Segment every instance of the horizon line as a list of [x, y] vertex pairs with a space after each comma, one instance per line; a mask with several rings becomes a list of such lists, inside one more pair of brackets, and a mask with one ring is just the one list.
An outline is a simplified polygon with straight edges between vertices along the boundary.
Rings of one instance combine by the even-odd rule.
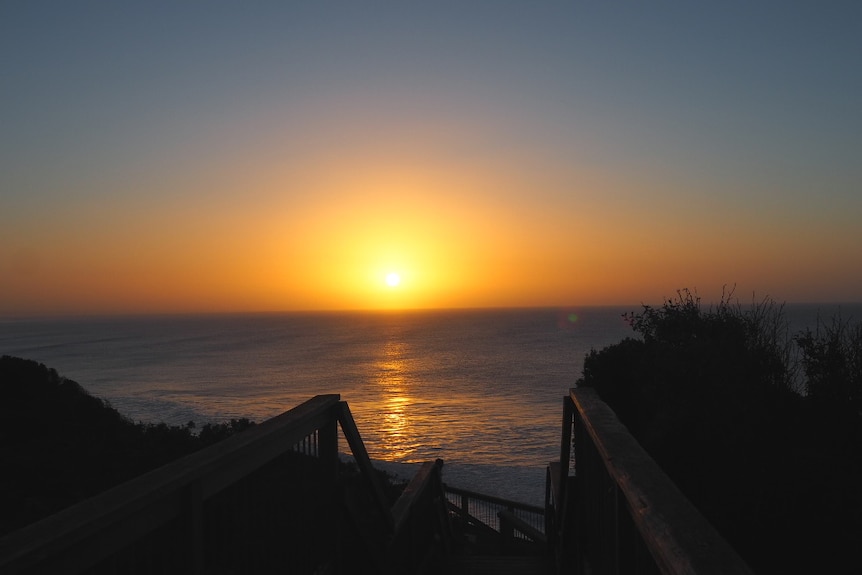
[[[561, 310], [633, 307], [639, 309], [646, 307], [660, 307], [670, 299], [665, 297], [660, 303], [643, 303], [578, 304], [471, 306], [397, 308], [330, 308], [308, 309], [257, 309], [168, 311], [88, 311], [6, 314], [0, 315], [0, 322], [124, 318], [199, 316], [280, 315], [369, 314], [382, 314], [441, 312], [455, 312], [555, 310]], [[799, 306], [820, 306], [839, 307], [844, 305], [855, 306], [862, 305], [862, 300], [856, 301], [782, 301], [766, 298], [764, 300], [780, 306], [788, 305]], [[712, 306], [719, 302], [701, 302], [701, 305]], [[743, 305], [751, 305], [757, 302], [746, 304], [737, 299], [735, 303]]]

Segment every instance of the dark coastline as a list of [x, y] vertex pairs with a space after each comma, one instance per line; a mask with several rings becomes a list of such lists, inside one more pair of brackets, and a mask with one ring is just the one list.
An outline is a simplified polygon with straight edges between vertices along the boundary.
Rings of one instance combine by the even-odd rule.
[[4, 399], [0, 407], [0, 448], [4, 455], [4, 472], [0, 478], [0, 505], [3, 509], [0, 536], [8, 533], [143, 473], [216, 442], [253, 424], [247, 420], [235, 420], [220, 424], [208, 424], [202, 428], [134, 423], [104, 401], [89, 394], [82, 386], [40, 363], [4, 355], [0, 360], [0, 391]]

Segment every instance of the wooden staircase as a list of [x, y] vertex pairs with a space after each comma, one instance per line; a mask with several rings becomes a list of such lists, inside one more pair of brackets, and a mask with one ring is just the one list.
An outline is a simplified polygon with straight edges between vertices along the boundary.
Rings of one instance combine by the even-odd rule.
[[[449, 518], [452, 536], [449, 552], [438, 564], [435, 572], [443, 574], [467, 575], [498, 574], [548, 575], [556, 572], [555, 562], [543, 531], [519, 517], [515, 510], [532, 513], [543, 521], [543, 512], [531, 506], [447, 486], [449, 499]], [[481, 508], [474, 511], [478, 515], [483, 515], [482, 519], [469, 514], [470, 507], [479, 508], [483, 505], [503, 506], [496, 514], [497, 521], [494, 527], [488, 524], [487, 511], [481, 514]], [[451, 500], [460, 498], [461, 504], [457, 505]]]

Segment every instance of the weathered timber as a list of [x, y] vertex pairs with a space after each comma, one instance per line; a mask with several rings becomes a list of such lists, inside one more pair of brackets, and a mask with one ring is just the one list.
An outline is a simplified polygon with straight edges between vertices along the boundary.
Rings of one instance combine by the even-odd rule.
[[[202, 571], [199, 521], [202, 502], [280, 455], [304, 437], [336, 421], [340, 396], [321, 394], [299, 406], [203, 450], [189, 455], [140, 476], [10, 534], [0, 540], [0, 572], [11, 574], [31, 569], [38, 564], [40, 572], [79, 573], [168, 522], [186, 515], [188, 527], [188, 571], [195, 573]], [[337, 459], [337, 451], [320, 455]]]
[[498, 516], [500, 520], [500, 532], [505, 537], [513, 538], [515, 530], [520, 532], [530, 540], [543, 545], [547, 544], [547, 538], [545, 534], [513, 513], [513, 512], [505, 509], [498, 512]]
[[450, 543], [453, 535], [446, 509], [445, 497], [441, 475], [443, 460], [437, 459], [436, 461], [423, 463], [391, 509], [395, 528], [387, 556], [388, 562], [385, 572], [395, 574], [428, 572], [440, 558], [447, 556], [450, 551]]
[[346, 402], [340, 402], [339, 409], [339, 421], [346, 440], [354, 456], [356, 463], [363, 475], [369, 481], [373, 496], [378, 509], [386, 521], [390, 531], [394, 529], [392, 514], [381, 484], [375, 472], [369, 456], [348, 406]]
[[[578, 515], [590, 514], [587, 509], [599, 499], [605, 499], [610, 516], [595, 519], [608, 527], [600, 529], [604, 535], [616, 533], [618, 539], [604, 542], [605, 550], [617, 555], [609, 564], [611, 572], [625, 572], [634, 565], [640, 570], [644, 557], [638, 557], [641, 542], [628, 543], [629, 536], [638, 538], [650, 553], [658, 572], [672, 575], [691, 574], [705, 575], [730, 573], [746, 574], [753, 573], [736, 552], [684, 495], [628, 431], [608, 405], [603, 402], [592, 388], [577, 388], [570, 391], [571, 403], [576, 408], [575, 469], [583, 488], [578, 497], [584, 500], [578, 507]], [[589, 477], [600, 472], [601, 466], [611, 481], [610, 488], [601, 478]], [[587, 521], [587, 517], [577, 516], [578, 524]], [[583, 551], [589, 561], [590, 548]], [[629, 518], [636, 535], [627, 525]], [[578, 528], [581, 532], [589, 527], [585, 525]], [[599, 489], [590, 489], [591, 484]], [[624, 557], [626, 550], [630, 556]]]
[[475, 555], [477, 556], [459, 556], [450, 558], [440, 572], [449, 575], [549, 575], [556, 572], [553, 564], [550, 558], [538, 556]]

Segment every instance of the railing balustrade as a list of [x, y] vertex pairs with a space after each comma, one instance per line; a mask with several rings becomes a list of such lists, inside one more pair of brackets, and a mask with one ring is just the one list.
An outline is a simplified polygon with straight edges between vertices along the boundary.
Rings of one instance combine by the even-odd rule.
[[[407, 537], [429, 531], [422, 525], [435, 522], [416, 516], [445, 517], [440, 469], [442, 461], [424, 466], [393, 507], [388, 502], [346, 403], [337, 395], [322, 395], [210, 447], [177, 460], [23, 528], [0, 539], [0, 572], [5, 574], [26, 573], [213, 573], [258, 572], [289, 569], [298, 572], [366, 572], [369, 565], [384, 573], [400, 572], [405, 560], [433, 554], [436, 537]], [[338, 439], [339, 425], [360, 471], [358, 481], [339, 476]], [[348, 487], [365, 494], [350, 503], [362, 522], [375, 515], [381, 519], [371, 529], [345, 515]]]
[[[752, 571], [714, 528], [688, 500], [620, 422], [614, 413], [591, 388], [576, 388], [565, 398], [560, 461], [549, 466], [547, 495], [550, 527], [561, 573], [657, 573], [673, 575], [690, 574], [748, 574]], [[574, 461], [569, 460], [574, 442]]]
[[[501, 552], [554, 549], [559, 573], [639, 573], [686, 574], [751, 573], [750, 569], [668, 478], [591, 388], [573, 389], [564, 400], [560, 460], [548, 465], [545, 509], [442, 484], [441, 461], [424, 463], [393, 505], [388, 500], [348, 408], [338, 395], [323, 395], [212, 446], [161, 467], [0, 539], [0, 573], [215, 573], [275, 571], [359, 573], [371, 571], [387, 574], [427, 571], [451, 551], [454, 517], [479, 535], [501, 543]], [[357, 464], [358, 476], [342, 473], [338, 455], [339, 426]]]
[[537, 505], [530, 505], [465, 489], [448, 485], [444, 485], [450, 510], [463, 519], [475, 524], [479, 523], [500, 533], [500, 513], [505, 511], [531, 528], [523, 530], [516, 529], [514, 536], [518, 538], [532, 541], [536, 540], [535, 534], [540, 533], [544, 536], [545, 526], [545, 509]]

